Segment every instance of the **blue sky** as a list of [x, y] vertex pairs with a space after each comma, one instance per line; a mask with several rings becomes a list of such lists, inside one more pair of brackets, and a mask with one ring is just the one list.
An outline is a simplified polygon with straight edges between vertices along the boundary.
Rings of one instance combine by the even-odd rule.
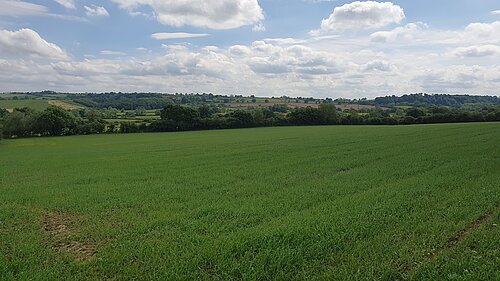
[[284, 0], [63, 0], [0, 0], [0, 91], [26, 90], [30, 91], [47, 89], [76, 92], [93, 91], [207, 92], [266, 96], [367, 97], [417, 92], [462, 93], [499, 95], [500, 82], [500, 2], [493, 0], [394, 1], [390, 2], [355, 1]]

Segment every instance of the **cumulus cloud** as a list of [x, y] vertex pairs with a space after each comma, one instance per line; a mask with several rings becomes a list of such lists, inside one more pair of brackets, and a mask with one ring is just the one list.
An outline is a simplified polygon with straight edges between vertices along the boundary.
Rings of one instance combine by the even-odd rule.
[[209, 34], [205, 34], [185, 33], [155, 33], [151, 35], [152, 38], [158, 40], [180, 39], [191, 38], [202, 37], [209, 36]]
[[482, 87], [481, 84], [490, 82], [495, 77], [494, 73], [500, 69], [497, 67], [491, 68], [487, 68], [479, 66], [456, 65], [446, 68], [448, 69], [435, 69], [429, 70], [414, 79], [414, 82], [419, 83], [425, 91], [434, 92], [455, 93], [460, 92], [462, 93], [472, 91], [476, 91]]
[[94, 16], [96, 17], [99, 16], [105, 16], [105, 17], [109, 16], [109, 14], [107, 10], [103, 7], [101, 6], [91, 5], [90, 7], [88, 6], [84, 6], [86, 16]]
[[382, 60], [373, 60], [363, 65], [363, 70], [366, 71], [381, 71], [385, 72], [390, 71], [394, 69], [394, 66], [389, 63], [389, 62]]
[[472, 23], [468, 25], [465, 29], [465, 32], [469, 33], [472, 36], [486, 38], [486, 37], [499, 36], [498, 39], [500, 36], [500, 21], [494, 21], [496, 22], [488, 23]]
[[500, 15], [500, 10], [496, 10], [494, 11], [490, 12], [495, 15]]
[[214, 29], [231, 29], [260, 22], [264, 19], [263, 11], [257, 0], [211, 0], [213, 1], [199, 0], [186, 1], [184, 0], [112, 0], [122, 8], [126, 9], [133, 13], [138, 8], [142, 6], [148, 6], [153, 9], [157, 19], [162, 24], [179, 27], [188, 25], [190, 26]]
[[[497, 26], [498, 22], [488, 23], [473, 23], [459, 30], [437, 30], [422, 23], [413, 23], [369, 36], [363, 33], [347, 37], [343, 34], [303, 39], [291, 38], [271, 38], [244, 44], [227, 47], [215, 46], [198, 47], [188, 44], [163, 44], [161, 50], [138, 48], [132, 52], [137, 56], [110, 50], [105, 50], [81, 60], [69, 57], [59, 46], [47, 42], [33, 31], [0, 31], [0, 90], [37, 90], [47, 88], [63, 91], [118, 91], [213, 92], [225, 94], [237, 93], [279, 96], [354, 97], [372, 97], [385, 94], [395, 94], [422, 91], [448, 93], [497, 94], [500, 87], [500, 67], [497, 58], [500, 44]], [[182, 37], [171, 33], [160, 33], [154, 36], [161, 40]], [[456, 56], [469, 58], [458, 60]]]
[[430, 28], [427, 24], [418, 22], [416, 23], [410, 23], [404, 26], [401, 26], [388, 31], [378, 31], [370, 35], [370, 41], [377, 43], [387, 43], [403, 45], [410, 45], [415, 46], [419, 44], [422, 46], [426, 45], [429, 48], [435, 48], [439, 45], [457, 45], [457, 47], [468, 45], [496, 45], [500, 44], [500, 21], [489, 23], [471, 23], [461, 30], [442, 30]]
[[397, 39], [401, 39], [410, 40], [415, 39], [416, 35], [419, 34], [428, 29], [428, 25], [418, 22], [420, 23], [410, 23], [402, 27], [398, 27], [390, 31], [379, 31], [372, 34], [370, 36], [371, 41], [376, 42], [385, 42], [394, 41]]
[[390, 2], [358, 1], [335, 8], [333, 12], [328, 19], [322, 20], [320, 31], [327, 32], [342, 32], [348, 30], [358, 30], [379, 28], [394, 23], [400, 23], [405, 17], [404, 11], [401, 7]]
[[457, 56], [462, 57], [476, 57], [495, 56], [499, 56], [500, 54], [500, 46], [496, 45], [483, 45], [481, 46], [477, 46], [463, 47], [455, 49], [453, 53]]
[[16, 31], [0, 30], [0, 53], [1, 53], [7, 56], [24, 57], [34, 57], [64, 60], [69, 58], [65, 51], [55, 44], [46, 41], [36, 32], [30, 29], [23, 29]]
[[308, 47], [301, 45], [294, 45], [287, 47], [278, 46], [261, 41], [255, 41], [251, 47], [241, 46], [233, 46], [229, 48], [229, 53], [236, 56], [243, 57], [242, 63], [248, 65], [253, 72], [257, 74], [270, 75], [277, 75], [281, 74], [294, 75], [321, 75], [337, 73], [347, 68], [342, 59], [330, 53], [316, 51]]
[[77, 8], [75, 6], [74, 0], [54, 0], [54, 1], [68, 9], [73, 9]]

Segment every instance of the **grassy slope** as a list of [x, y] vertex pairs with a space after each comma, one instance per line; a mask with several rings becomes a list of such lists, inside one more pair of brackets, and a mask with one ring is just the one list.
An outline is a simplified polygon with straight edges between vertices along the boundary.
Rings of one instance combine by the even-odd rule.
[[32, 108], [36, 110], [42, 110], [48, 107], [48, 101], [46, 100], [0, 100], [0, 108], [20, 108], [27, 107]]
[[[0, 150], [0, 279], [46, 278], [51, 279], [164, 279], [220, 279], [331, 280], [416, 279], [491, 280], [500, 278], [500, 232], [491, 225], [499, 222], [500, 183], [500, 123], [483, 124], [452, 124], [386, 127], [348, 126], [316, 127], [291, 127], [156, 134], [85, 136], [1, 141]], [[73, 254], [53, 250], [54, 240], [44, 229], [43, 222], [48, 211], [79, 217], [71, 240], [90, 241], [97, 246], [98, 254], [89, 261], [76, 261]], [[493, 210], [492, 218], [473, 228], [475, 220]], [[459, 242], [450, 244], [449, 240], [465, 228], [465, 233]]]

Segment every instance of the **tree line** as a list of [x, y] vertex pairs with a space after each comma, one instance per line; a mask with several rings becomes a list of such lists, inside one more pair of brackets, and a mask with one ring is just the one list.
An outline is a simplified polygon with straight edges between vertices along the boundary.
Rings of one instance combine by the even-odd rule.
[[453, 106], [451, 107], [462, 106], [468, 104], [500, 105], [500, 98], [495, 96], [482, 96], [460, 95], [438, 94], [430, 94], [421, 93], [417, 94], [413, 94], [398, 96], [392, 95], [394, 96], [377, 97], [372, 101], [367, 100], [365, 103], [382, 106], [399, 106], [403, 105], [410, 106]]
[[100, 117], [98, 113], [91, 110], [85, 118], [80, 117], [76, 111], [68, 111], [56, 106], [50, 106], [42, 111], [36, 111], [30, 108], [18, 108], [10, 113], [3, 109], [0, 112], [0, 135], [11, 138], [12, 137], [50, 136], [76, 135], [85, 134], [95, 134], [105, 132], [106, 126], [106, 122]]
[[50, 106], [45, 110], [38, 112], [28, 108], [15, 109], [12, 113], [0, 109], [1, 134], [6, 137], [56, 136], [107, 133], [169, 132], [179, 131], [243, 128], [274, 126], [333, 125], [395, 125], [441, 123], [466, 122], [483, 122], [500, 121], [500, 106], [485, 106], [453, 108], [436, 106], [423, 108], [418, 107], [385, 109], [376, 108], [367, 112], [362, 113], [352, 110], [340, 111], [332, 104], [322, 104], [317, 108], [309, 107], [293, 109], [283, 113], [283, 106], [275, 106], [250, 110], [226, 110], [221, 112], [219, 108], [206, 105], [200, 106], [186, 106], [169, 104], [160, 111], [160, 119], [148, 122], [108, 122], [103, 119], [104, 113], [95, 110], [85, 111], [68, 111], [55, 106]]

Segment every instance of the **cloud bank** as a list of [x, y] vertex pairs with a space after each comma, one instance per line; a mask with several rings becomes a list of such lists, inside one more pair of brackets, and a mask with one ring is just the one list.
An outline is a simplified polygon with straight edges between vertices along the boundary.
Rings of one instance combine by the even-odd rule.
[[186, 26], [190, 26], [214, 29], [231, 29], [260, 22], [264, 19], [264, 13], [257, 0], [213, 0], [209, 1], [203, 0], [193, 0], [189, 1], [181, 0], [111, 0], [122, 8], [134, 12], [136, 8], [143, 6], [150, 7], [154, 12], [158, 21], [163, 24], [177, 27]]

